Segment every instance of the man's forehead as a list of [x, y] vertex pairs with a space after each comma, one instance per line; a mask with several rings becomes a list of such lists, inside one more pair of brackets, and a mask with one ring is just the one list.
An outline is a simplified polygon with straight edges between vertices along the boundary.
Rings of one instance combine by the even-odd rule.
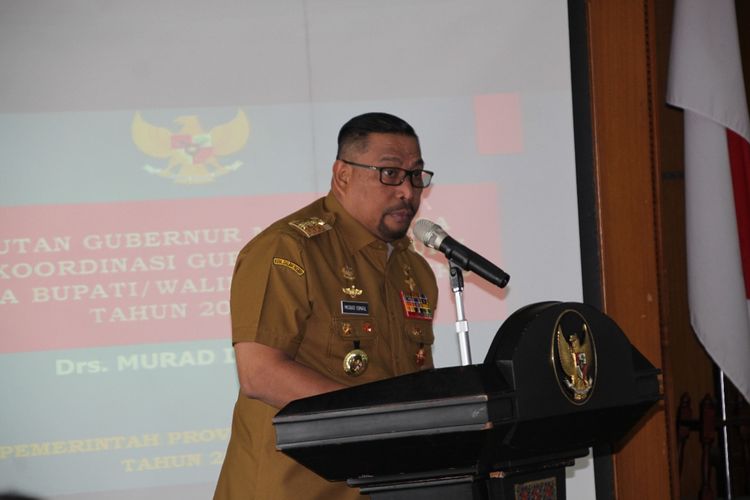
[[421, 155], [419, 143], [415, 137], [400, 134], [372, 133], [367, 138], [365, 150], [362, 152], [376, 154], [380, 156], [386, 156], [391, 155], [400, 157], [405, 155], [418, 157]]

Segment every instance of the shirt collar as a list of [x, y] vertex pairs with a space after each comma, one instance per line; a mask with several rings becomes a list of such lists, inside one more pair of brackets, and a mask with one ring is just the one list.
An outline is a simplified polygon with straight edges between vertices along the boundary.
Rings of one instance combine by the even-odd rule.
[[[378, 249], [387, 250], [387, 243], [376, 237], [359, 222], [351, 216], [330, 191], [324, 199], [324, 204], [325, 210], [331, 213], [334, 217], [335, 225], [344, 235], [344, 239], [352, 254], [357, 252], [367, 246], [371, 246]], [[407, 249], [411, 243], [411, 240], [405, 236], [390, 243], [394, 246], [394, 252]]]

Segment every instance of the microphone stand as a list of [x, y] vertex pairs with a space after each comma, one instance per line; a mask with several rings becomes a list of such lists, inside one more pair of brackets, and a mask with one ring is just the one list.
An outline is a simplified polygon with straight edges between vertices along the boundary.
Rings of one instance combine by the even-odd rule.
[[456, 329], [458, 336], [460, 354], [462, 366], [467, 366], [472, 364], [468, 334], [468, 323], [465, 317], [463, 302], [463, 295], [464, 283], [462, 270], [451, 261], [449, 259], [450, 276], [451, 286], [454, 293], [457, 319], [456, 324]]

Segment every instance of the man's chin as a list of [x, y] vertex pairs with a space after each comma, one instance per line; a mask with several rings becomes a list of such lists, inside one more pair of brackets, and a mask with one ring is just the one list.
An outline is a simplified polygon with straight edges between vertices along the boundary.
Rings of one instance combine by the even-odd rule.
[[379, 228], [380, 235], [384, 241], [394, 241], [403, 238], [407, 233], [411, 223], [411, 217], [407, 220], [404, 220], [397, 223], [386, 224], [385, 221], [381, 221]]

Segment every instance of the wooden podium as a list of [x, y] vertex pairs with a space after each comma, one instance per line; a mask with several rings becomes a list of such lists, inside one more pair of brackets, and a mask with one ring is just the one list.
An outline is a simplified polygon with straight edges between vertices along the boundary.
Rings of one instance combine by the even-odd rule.
[[344, 481], [376, 500], [435, 499], [565, 499], [565, 467], [587, 454], [590, 446], [619, 442], [660, 397], [658, 371], [632, 346], [617, 325], [600, 311], [581, 303], [544, 302], [526, 306], [510, 316], [498, 330], [483, 364], [428, 370], [291, 402], [274, 417], [278, 449], [328, 480]]

